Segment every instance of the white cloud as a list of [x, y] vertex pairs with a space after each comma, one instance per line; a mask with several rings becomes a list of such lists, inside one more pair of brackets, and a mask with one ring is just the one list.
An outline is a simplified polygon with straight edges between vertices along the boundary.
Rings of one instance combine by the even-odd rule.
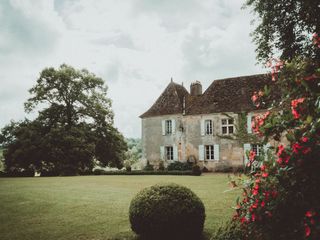
[[56, 67], [65, 62], [77, 68], [85, 68], [103, 78], [109, 87], [108, 95], [112, 99], [116, 126], [128, 137], [140, 137], [141, 129], [139, 116], [151, 106], [169, 82], [171, 77], [178, 83], [184, 82], [186, 87], [193, 81], [197, 79], [203, 82], [204, 88], [208, 86], [213, 79], [261, 72], [260, 68], [254, 65], [255, 61], [254, 48], [249, 37], [251, 16], [246, 11], [240, 10], [242, 2], [237, 0], [206, 0], [202, 1], [190, 0], [183, 1], [173, 0], [142, 0], [124, 1], [110, 0], [106, 1], [90, 0], [8, 0], [0, 2], [0, 62], [3, 68], [0, 76], [2, 87], [0, 94], [1, 108], [0, 128], [11, 120], [24, 118], [23, 103], [28, 97], [27, 90], [34, 85], [39, 72], [45, 67], [50, 66]]

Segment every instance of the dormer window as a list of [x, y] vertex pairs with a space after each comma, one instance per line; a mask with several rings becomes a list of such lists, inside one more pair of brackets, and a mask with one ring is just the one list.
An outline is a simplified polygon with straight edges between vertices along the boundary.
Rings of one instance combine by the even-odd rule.
[[172, 120], [166, 120], [165, 123], [165, 134], [167, 135], [171, 135], [172, 133]]
[[226, 118], [221, 120], [222, 128], [222, 134], [226, 135], [233, 134], [234, 132], [234, 119], [230, 118]]
[[208, 135], [212, 135], [213, 133], [213, 129], [212, 120], [205, 120], [205, 134]]

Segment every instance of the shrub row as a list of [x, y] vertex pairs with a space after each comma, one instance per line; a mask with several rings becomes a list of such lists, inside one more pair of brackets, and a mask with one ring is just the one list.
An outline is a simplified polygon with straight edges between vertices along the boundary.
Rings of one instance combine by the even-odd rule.
[[34, 175], [34, 171], [18, 171], [4, 172], [0, 171], [0, 177], [33, 177]]
[[131, 171], [105, 171], [101, 169], [96, 169], [93, 171], [93, 175], [191, 175], [189, 176], [195, 175], [193, 172], [188, 170], [189, 171], [143, 171], [139, 170]]

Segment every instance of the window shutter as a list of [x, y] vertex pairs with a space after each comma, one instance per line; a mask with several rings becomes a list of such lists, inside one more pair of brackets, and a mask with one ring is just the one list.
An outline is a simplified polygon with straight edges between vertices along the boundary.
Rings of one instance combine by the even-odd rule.
[[164, 146], [160, 146], [160, 156], [161, 160], [165, 160], [164, 156], [165, 154], [165, 150]]
[[172, 135], [176, 134], [175, 133], [176, 127], [175, 120], [174, 119], [170, 120], [172, 121]]
[[204, 145], [199, 145], [199, 160], [204, 160]]
[[165, 133], [165, 120], [162, 120], [162, 134], [164, 137]]
[[173, 147], [173, 159], [174, 161], [178, 161], [178, 149], [176, 145], [174, 146]]
[[263, 144], [263, 148], [264, 154], [267, 154], [267, 151], [270, 147], [271, 146], [270, 143], [268, 143], [264, 145]]
[[213, 119], [211, 120], [212, 126], [211, 124], [212, 130], [212, 135], [214, 135], [214, 123]]
[[204, 119], [201, 119], [200, 125], [201, 131], [201, 136], [204, 136], [205, 134], [205, 123]]
[[214, 144], [214, 160], [217, 160], [218, 162], [219, 158], [219, 145], [218, 144]]
[[252, 120], [252, 113], [248, 113], [247, 118], [247, 131], [248, 133], [252, 133], [252, 122], [251, 124]]
[[249, 159], [248, 160], [247, 151], [250, 151], [251, 149], [251, 144], [246, 143], [246, 145], [245, 143], [243, 147], [244, 149], [244, 164], [247, 164]]

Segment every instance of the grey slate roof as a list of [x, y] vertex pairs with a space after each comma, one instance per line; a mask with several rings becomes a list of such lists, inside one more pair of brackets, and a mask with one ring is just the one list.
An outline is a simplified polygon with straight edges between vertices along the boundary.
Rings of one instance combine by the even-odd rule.
[[256, 75], [238, 77], [215, 80], [201, 96], [191, 96], [187, 90], [182, 85], [172, 82], [167, 87], [150, 109], [140, 116], [142, 118], [164, 115], [177, 114], [182, 114], [183, 110], [183, 99], [185, 96], [186, 106], [186, 115], [207, 114], [211, 113], [230, 112], [252, 111], [258, 109], [252, 104], [251, 97], [254, 91], [258, 91], [264, 88], [265, 85], [274, 85], [269, 74], [260, 74]]

